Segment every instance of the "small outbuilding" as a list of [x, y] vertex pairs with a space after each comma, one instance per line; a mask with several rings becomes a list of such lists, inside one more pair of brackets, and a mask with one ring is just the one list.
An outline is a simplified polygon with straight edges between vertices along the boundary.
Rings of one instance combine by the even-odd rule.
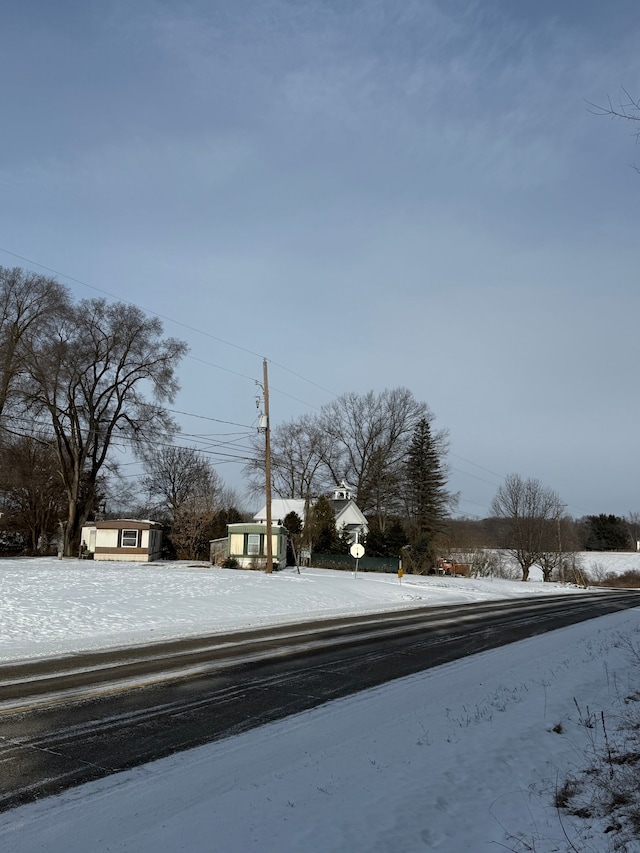
[[162, 527], [160, 523], [148, 520], [122, 519], [108, 519], [86, 524], [82, 529], [81, 556], [87, 556], [96, 560], [109, 561], [150, 562], [161, 558], [162, 540]]
[[[228, 525], [228, 554], [229, 558], [235, 559], [241, 568], [265, 568], [267, 537], [265, 525], [257, 523], [237, 523]], [[272, 556], [274, 564], [278, 564], [278, 568], [284, 568], [286, 563], [288, 532], [283, 525], [272, 525]]]

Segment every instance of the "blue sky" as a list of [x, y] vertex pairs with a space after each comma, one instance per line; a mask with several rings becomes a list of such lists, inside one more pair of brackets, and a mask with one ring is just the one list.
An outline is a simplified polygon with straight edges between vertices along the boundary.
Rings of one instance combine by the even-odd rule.
[[[591, 115], [587, 103], [640, 95], [640, 5], [629, 0], [571, 2], [386, 0], [237, 0], [57, 2], [26, 0], [1, 10], [0, 265], [55, 269], [79, 298], [107, 292], [164, 316], [166, 332], [188, 340], [192, 356], [183, 362], [178, 410], [233, 423], [255, 426], [255, 381], [262, 378], [262, 355], [270, 360], [272, 424], [315, 410], [339, 393], [405, 386], [433, 409], [437, 426], [450, 430], [453, 489], [461, 491], [460, 513], [483, 516], [505, 473], [537, 478], [560, 493], [571, 514], [640, 511], [639, 399], [638, 386], [640, 303], [637, 224], [640, 207], [640, 154], [630, 125]], [[185, 434], [206, 433], [213, 445], [238, 427], [181, 416]], [[241, 487], [241, 465], [219, 456], [216, 467], [228, 483]]]

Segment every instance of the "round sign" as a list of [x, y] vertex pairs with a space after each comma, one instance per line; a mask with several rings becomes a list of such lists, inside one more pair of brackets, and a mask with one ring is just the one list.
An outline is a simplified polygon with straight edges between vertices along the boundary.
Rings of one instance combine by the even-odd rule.
[[363, 546], [359, 543], [355, 543], [351, 546], [350, 551], [351, 555], [356, 559], [359, 559], [364, 556], [365, 550]]

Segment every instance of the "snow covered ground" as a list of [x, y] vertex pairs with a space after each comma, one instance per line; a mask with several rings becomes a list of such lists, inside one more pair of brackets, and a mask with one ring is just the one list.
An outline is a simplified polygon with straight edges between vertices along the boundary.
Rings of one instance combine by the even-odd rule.
[[[145, 643], [156, 640], [341, 615], [401, 609], [413, 606], [453, 604], [530, 595], [576, 592], [574, 588], [538, 582], [407, 576], [400, 582], [395, 574], [354, 573], [311, 569], [266, 574], [212, 568], [208, 563], [112, 563], [40, 558], [0, 559], [0, 661], [57, 655], [78, 651]], [[640, 570], [640, 554], [598, 554], [598, 565], [608, 571]], [[584, 555], [583, 563], [587, 569], [592, 555]]]
[[[577, 850], [604, 853], [621, 833], [604, 833], [605, 823], [558, 815], [553, 796], [568, 772], [577, 772], [605, 740], [599, 713], [604, 712], [611, 746], [621, 715], [640, 701], [640, 610], [630, 610], [527, 640], [397, 681], [235, 737], [137, 768], [0, 815], [0, 849], [5, 853], [113, 851], [208, 851], [212, 853], [285, 853], [442, 851], [448, 853], [502, 849], [543, 853], [570, 849], [565, 832]], [[486, 579], [413, 578], [307, 570], [266, 575], [185, 565], [105, 565], [52, 560], [4, 560], [0, 562], [0, 647], [6, 660], [322, 616], [560, 592], [559, 586]], [[619, 571], [637, 567], [633, 553]], [[640, 850], [637, 838], [620, 850]], [[565, 594], [582, 594], [581, 590], [564, 588]]]

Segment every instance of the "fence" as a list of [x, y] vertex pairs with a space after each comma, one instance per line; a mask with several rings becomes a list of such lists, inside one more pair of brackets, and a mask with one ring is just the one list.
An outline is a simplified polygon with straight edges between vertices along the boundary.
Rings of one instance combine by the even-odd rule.
[[[313, 552], [311, 560], [311, 566], [316, 567], [355, 571], [356, 560], [348, 554], [324, 554]], [[399, 566], [399, 557], [379, 558], [363, 556], [358, 562], [358, 569], [364, 571], [387, 573], [397, 573]]]

